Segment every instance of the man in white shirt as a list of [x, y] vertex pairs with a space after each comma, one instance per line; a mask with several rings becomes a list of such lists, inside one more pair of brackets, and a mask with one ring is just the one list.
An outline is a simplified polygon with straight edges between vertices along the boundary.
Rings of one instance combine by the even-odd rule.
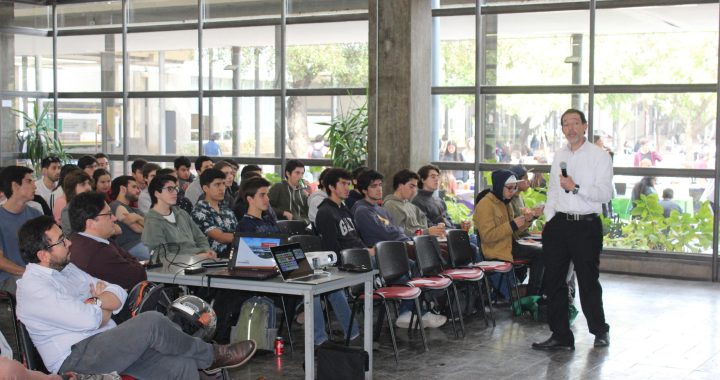
[[[200, 184], [198, 180], [197, 180], [190, 183], [187, 188], [185, 192], [185, 196], [194, 206], [198, 201], [204, 193]], [[213, 160], [207, 156], [200, 156], [195, 160], [194, 165], [198, 177], [207, 169], [212, 168], [214, 164]]]
[[153, 311], [143, 313], [117, 326], [110, 316], [121, 310], [128, 294], [121, 287], [98, 280], [69, 262], [71, 244], [51, 217], [41, 216], [24, 223], [18, 233], [23, 257], [29, 263], [23, 276], [18, 282], [17, 303], [17, 315], [26, 327], [47, 368], [52, 372], [76, 371], [82, 373], [103, 373], [112, 371], [144, 379], [199, 379], [198, 368], [213, 373], [223, 368], [240, 366], [251, 358], [256, 348], [255, 341], [245, 341], [226, 346], [211, 345], [198, 338], [187, 335], [162, 314]]
[[[144, 183], [149, 184], [155, 176], [157, 171], [161, 169], [160, 165], [153, 163], [148, 163], [143, 166], [142, 171], [142, 175]], [[147, 187], [141, 190], [141, 192], [138, 198], [138, 208], [144, 213], [148, 212], [151, 206], [151, 202]]]
[[46, 157], [41, 160], [41, 178], [36, 181], [36, 194], [41, 196], [46, 201], [50, 207], [52, 207], [51, 196], [52, 191], [56, 188], [60, 173], [61, 163], [60, 159], [54, 155], [49, 157]]
[[548, 299], [548, 321], [552, 336], [544, 342], [533, 343], [532, 348], [542, 350], [574, 350], [574, 336], [569, 326], [568, 311], [568, 289], [566, 279], [570, 262], [574, 264], [580, 290], [581, 305], [591, 333], [595, 335], [594, 347], [604, 347], [609, 345], [609, 326], [605, 320], [602, 297], [602, 288], [599, 282], [599, 257], [603, 244], [602, 225], [599, 215], [602, 211], [602, 204], [610, 201], [613, 193], [613, 172], [611, 156], [588, 140], [585, 135], [588, 126], [584, 113], [575, 109], [568, 109], [561, 117], [562, 131], [569, 143], [556, 153], [551, 168], [547, 200], [544, 212], [547, 222], [543, 231], [543, 260], [546, 267], [543, 286]]

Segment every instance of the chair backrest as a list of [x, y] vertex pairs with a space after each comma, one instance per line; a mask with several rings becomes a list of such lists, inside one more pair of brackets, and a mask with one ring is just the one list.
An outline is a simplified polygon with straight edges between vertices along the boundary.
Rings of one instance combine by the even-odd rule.
[[[14, 347], [10, 347], [16, 350], [15, 353], [14, 358], [20, 361], [22, 360], [21, 356], [22, 352], [19, 330], [18, 322], [16, 315], [16, 305], [15, 298], [13, 294], [9, 292], [0, 290], [0, 310], [4, 310], [5, 306], [4, 303], [7, 303], [7, 306], [11, 313], [12, 320], [13, 334], [15, 338], [14, 343]], [[9, 345], [10, 343], [10, 336], [6, 335]]]
[[473, 260], [473, 253], [468, 234], [466, 231], [459, 229], [451, 229], [447, 231], [448, 252], [451, 264], [454, 267], [468, 266]]
[[308, 223], [300, 220], [278, 220], [277, 224], [281, 231], [290, 235], [302, 235], [308, 233], [307, 226], [308, 228]]
[[18, 329], [17, 332], [20, 343], [23, 361], [26, 367], [31, 370], [40, 371], [44, 373], [50, 373], [45, 366], [39, 353], [33, 343], [23, 323], [18, 320], [17, 325]]
[[321, 251], [323, 250], [321, 237], [314, 235], [299, 234], [301, 235], [291, 235], [288, 239], [288, 243], [299, 243], [305, 252]]
[[410, 267], [408, 261], [408, 256], [405, 243], [397, 241], [378, 242], [375, 247], [376, 253], [375, 258], [380, 277], [385, 284], [392, 283], [402, 277], [410, 274]]
[[[368, 268], [372, 268], [372, 260], [368, 249], [364, 248], [353, 248], [349, 249], [345, 249], [340, 252], [339, 259], [339, 265], [343, 265], [348, 264], [357, 267], [364, 266]], [[356, 297], [363, 293], [364, 285], [363, 283], [350, 287], [349, 290], [351, 296]]]
[[415, 246], [416, 259], [419, 271], [421, 276], [430, 276], [440, 274], [443, 270], [443, 263], [440, 254], [440, 246], [435, 236], [429, 235], [422, 235], [420, 236], [414, 236], [413, 239]]

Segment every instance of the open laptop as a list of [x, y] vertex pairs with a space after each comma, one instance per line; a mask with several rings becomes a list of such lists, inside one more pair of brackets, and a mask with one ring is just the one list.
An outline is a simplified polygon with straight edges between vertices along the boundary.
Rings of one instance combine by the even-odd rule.
[[282, 244], [287, 241], [287, 236], [283, 235], [268, 235], [256, 234], [236, 233], [234, 239], [231, 250], [226, 269], [212, 272], [206, 275], [210, 276], [262, 280], [274, 277], [277, 275], [276, 265], [269, 248]]
[[276, 262], [283, 280], [287, 282], [299, 282], [311, 284], [315, 284], [334, 280], [335, 278], [328, 274], [315, 274], [304, 252], [299, 243], [276, 246], [271, 248], [272, 254]]

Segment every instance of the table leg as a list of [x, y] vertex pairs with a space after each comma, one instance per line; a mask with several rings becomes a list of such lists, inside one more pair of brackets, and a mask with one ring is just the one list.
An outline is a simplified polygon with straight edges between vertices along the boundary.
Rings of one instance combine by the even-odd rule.
[[314, 343], [314, 297], [312, 292], [308, 291], [303, 293], [304, 299], [304, 311], [305, 315], [304, 318], [305, 360], [305, 379], [311, 380], [315, 380]]
[[[373, 291], [373, 279], [371, 275], [364, 283], [364, 295], [365, 293], [364, 302], [364, 350], [368, 353], [369, 361], [369, 369], [365, 375], [366, 379], [373, 379], [373, 301], [372, 297]], [[386, 317], [390, 319], [390, 316]]]

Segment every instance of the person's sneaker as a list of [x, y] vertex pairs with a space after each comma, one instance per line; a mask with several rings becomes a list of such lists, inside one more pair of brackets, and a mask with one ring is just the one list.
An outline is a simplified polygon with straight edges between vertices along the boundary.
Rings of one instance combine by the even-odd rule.
[[211, 374], [220, 371], [224, 368], [233, 368], [238, 367], [246, 363], [255, 353], [257, 349], [257, 343], [253, 340], [247, 340], [226, 345], [213, 345], [214, 355], [214, 360], [210, 367], [204, 370], [207, 373]]
[[121, 380], [121, 376], [117, 372], [113, 372], [108, 374], [83, 374], [72, 372], [68, 372], [62, 375], [62, 379], [77, 380]]
[[397, 318], [396, 322], [396, 326], [399, 328], [409, 328], [412, 313], [410, 312], [404, 312]]
[[437, 328], [443, 325], [447, 322], [447, 317], [429, 312], [426, 312], [422, 317], [423, 327], [428, 328]]

